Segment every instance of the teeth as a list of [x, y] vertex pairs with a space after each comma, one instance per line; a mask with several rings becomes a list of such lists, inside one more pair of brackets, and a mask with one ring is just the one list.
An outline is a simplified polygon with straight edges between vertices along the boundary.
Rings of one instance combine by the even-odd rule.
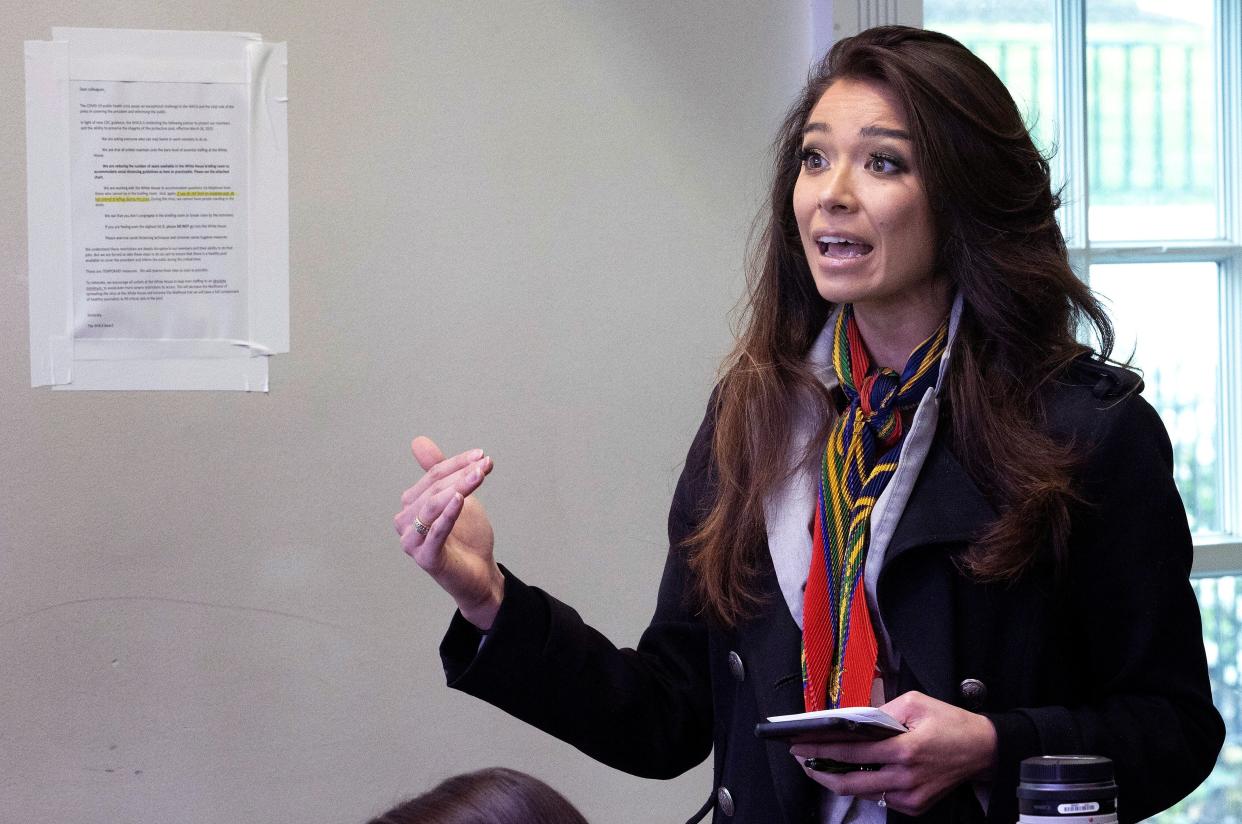
[[870, 253], [873, 248], [870, 244], [857, 240], [845, 237], [825, 234], [816, 236], [815, 240], [821, 255], [830, 258], [842, 260], [862, 257]]

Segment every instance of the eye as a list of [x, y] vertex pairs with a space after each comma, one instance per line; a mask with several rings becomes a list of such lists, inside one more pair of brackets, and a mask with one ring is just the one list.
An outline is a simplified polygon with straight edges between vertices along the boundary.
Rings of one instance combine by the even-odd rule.
[[864, 166], [867, 170], [884, 175], [890, 175], [899, 173], [905, 171], [905, 164], [901, 159], [892, 155], [880, 153], [872, 153], [868, 158]]
[[826, 158], [816, 150], [810, 149], [805, 149], [800, 154], [800, 161], [804, 170], [812, 172], [819, 171], [828, 167]]

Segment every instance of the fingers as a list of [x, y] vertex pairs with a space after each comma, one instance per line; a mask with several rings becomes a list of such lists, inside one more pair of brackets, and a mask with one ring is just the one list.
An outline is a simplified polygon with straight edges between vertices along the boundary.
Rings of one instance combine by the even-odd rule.
[[838, 795], [855, 797], [878, 803], [883, 799], [884, 805], [897, 811], [909, 814], [921, 811], [921, 804], [917, 792], [911, 792], [911, 777], [907, 770], [887, 764], [878, 770], [863, 770], [845, 773], [835, 773], [813, 769], [808, 759], [799, 758], [798, 763], [808, 777]]
[[793, 746], [789, 752], [798, 758], [819, 757], [852, 764], [877, 763], [899, 763], [906, 757], [900, 735], [892, 738], [866, 742], [802, 743]]
[[808, 776], [839, 794], [866, 796], [872, 794], [878, 796], [881, 791], [891, 791], [897, 788], [895, 779], [898, 769], [892, 765], [885, 764], [846, 772], [832, 769], [817, 768], [814, 763], [818, 759], [797, 757], [798, 763]]
[[464, 505], [464, 496], [458, 492], [454, 492], [445, 504], [444, 508], [431, 524], [431, 528], [425, 538], [425, 543], [430, 543], [434, 546], [441, 546], [451, 531]]
[[463, 470], [468, 470], [474, 465], [478, 466], [482, 475], [489, 474], [493, 466], [490, 457], [485, 455], [481, 449], [472, 449], [436, 463], [431, 466], [423, 477], [413, 486], [405, 491], [402, 496], [402, 506], [410, 504], [426, 491], [433, 488], [437, 490]]
[[[430, 498], [414, 511], [413, 506], [406, 511], [415, 513], [408, 517], [408, 523], [401, 531], [401, 543], [404, 551], [428, 567], [434, 567], [437, 553], [455, 524], [464, 504], [464, 496], [451, 487]], [[424, 534], [418, 530], [415, 520], [427, 528]], [[414, 553], [419, 550], [424, 550], [421, 558]]]
[[472, 450], [458, 454], [446, 462], [442, 452], [436, 444], [425, 436], [419, 435], [411, 443], [411, 453], [422, 469], [427, 472], [423, 479], [403, 495], [403, 504], [408, 503], [424, 487], [429, 475], [436, 473], [433, 481], [458, 468], [467, 460], [482, 456], [482, 450]]
[[935, 706], [935, 700], [918, 691], [912, 691], [902, 694], [879, 708], [897, 720], [909, 726]]
[[[899, 762], [900, 758], [888, 751], [887, 741], [871, 742], [841, 742], [829, 744], [817, 744], [807, 743], [795, 745], [790, 751], [809, 778], [838, 794], [878, 799], [881, 792], [892, 792], [900, 787], [898, 776], [908, 773]], [[833, 764], [868, 765], [863, 768], [850, 771], [834, 769]], [[821, 759], [830, 765], [817, 769], [813, 761]]]
[[[394, 517], [394, 525], [398, 534], [402, 536], [413, 523], [416, 516], [425, 527], [430, 525], [453, 492], [466, 497], [476, 491], [493, 467], [492, 459], [476, 449], [436, 464], [418, 483], [402, 495], [403, 510]], [[433, 502], [430, 510], [428, 501]]]
[[425, 436], [420, 435], [411, 442], [411, 452], [422, 468], [428, 470], [437, 463], [444, 460], [443, 453], [435, 443]]

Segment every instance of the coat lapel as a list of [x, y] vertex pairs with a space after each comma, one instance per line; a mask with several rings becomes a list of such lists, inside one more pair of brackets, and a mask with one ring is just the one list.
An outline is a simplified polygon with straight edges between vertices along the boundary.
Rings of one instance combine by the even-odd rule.
[[956, 701], [955, 664], [954, 592], [958, 577], [949, 549], [958, 549], [976, 538], [998, 515], [944, 444], [944, 438], [935, 438], [888, 548], [878, 587], [878, 597], [882, 618], [896, 650], [915, 676], [924, 692], [943, 701]]
[[913, 548], [933, 544], [952, 544], [970, 542], [997, 518], [997, 513], [946, 446], [944, 437], [937, 437], [928, 453], [909, 500], [890, 542], [885, 559], [885, 567], [892, 565], [901, 555]]

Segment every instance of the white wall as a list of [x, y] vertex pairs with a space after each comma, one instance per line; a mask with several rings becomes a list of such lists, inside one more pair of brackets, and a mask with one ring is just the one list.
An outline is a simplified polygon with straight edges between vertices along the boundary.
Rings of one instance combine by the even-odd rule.
[[[443, 684], [436, 649], [452, 605], [401, 553], [390, 523], [401, 491], [417, 477], [406, 446], [414, 433], [432, 434], [449, 450], [482, 445], [497, 461], [484, 498], [496, 524], [499, 557], [524, 578], [561, 596], [619, 643], [634, 643], [650, 614], [665, 550], [664, 517], [677, 471], [730, 338], [726, 314], [741, 292], [744, 243], [766, 186], [768, 142], [809, 61], [807, 2], [415, 2], [382, 4], [129, 0], [0, 0], [0, 256], [0, 822], [357, 822], [453, 773], [498, 764], [530, 770], [563, 791], [595, 822], [682, 821], [708, 794], [709, 766], [671, 783], [629, 778]], [[255, 31], [288, 43], [293, 353], [273, 359], [270, 394], [53, 392], [28, 388], [23, 40], [47, 38], [51, 25]]]

